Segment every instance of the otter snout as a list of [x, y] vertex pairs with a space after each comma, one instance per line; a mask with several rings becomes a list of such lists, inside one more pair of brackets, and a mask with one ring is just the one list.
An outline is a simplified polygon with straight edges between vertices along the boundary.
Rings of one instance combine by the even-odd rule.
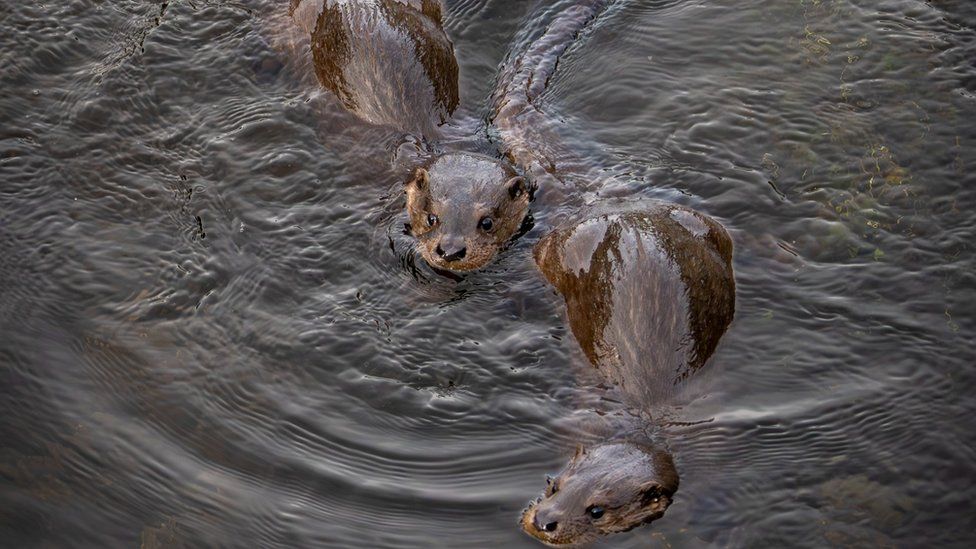
[[435, 251], [440, 258], [448, 262], [458, 261], [464, 259], [467, 253], [467, 249], [463, 238], [451, 236], [442, 237], [436, 246]]
[[558, 529], [559, 523], [558, 516], [553, 512], [549, 510], [538, 510], [534, 515], [532, 521], [534, 527], [538, 530], [550, 533], [554, 532]]
[[555, 546], [564, 545], [571, 540], [572, 536], [567, 538], [564, 517], [560, 511], [546, 505], [546, 501], [540, 501], [525, 512], [521, 522], [523, 530], [528, 534], [548, 545]]

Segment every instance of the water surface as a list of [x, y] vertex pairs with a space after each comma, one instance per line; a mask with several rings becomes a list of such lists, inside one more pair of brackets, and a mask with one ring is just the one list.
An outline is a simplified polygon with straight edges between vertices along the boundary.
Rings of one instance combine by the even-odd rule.
[[[12, 547], [491, 547], [537, 547], [516, 528], [518, 513], [568, 457], [575, 441], [559, 422], [588, 401], [594, 380], [567, 329], [561, 302], [534, 269], [530, 252], [542, 229], [530, 232], [488, 269], [456, 281], [438, 276], [413, 257], [400, 229], [401, 178], [392, 161], [398, 135], [363, 124], [306, 84], [269, 44], [267, 18], [281, 3], [259, 0], [4, 2], [0, 17], [0, 545]], [[605, 547], [971, 546], [976, 539], [976, 453], [973, 332], [976, 327], [976, 180], [976, 9], [966, 0], [773, 0], [743, 1], [621, 0], [562, 59], [543, 104], [567, 144], [609, 176], [600, 198], [663, 198], [693, 206], [726, 224], [736, 243], [737, 316], [710, 365], [698, 374], [699, 396], [675, 412], [684, 423], [666, 429], [682, 480], [675, 503], [662, 521], [601, 542]], [[567, 1], [452, 0], [445, 24], [461, 63], [459, 127], [490, 116], [490, 95], [501, 64], [541, 31]]]

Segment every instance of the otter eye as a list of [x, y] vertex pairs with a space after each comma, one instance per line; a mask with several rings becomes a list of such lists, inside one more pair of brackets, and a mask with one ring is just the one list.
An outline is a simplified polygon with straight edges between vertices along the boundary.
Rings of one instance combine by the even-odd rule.
[[593, 505], [587, 508], [587, 514], [593, 519], [600, 519], [604, 514], [604, 509], [599, 506]]
[[489, 217], [483, 217], [479, 222], [479, 228], [486, 232], [491, 230], [493, 227], [493, 220]]
[[547, 496], [551, 496], [555, 494], [558, 490], [558, 480], [550, 476], [547, 476]]
[[427, 223], [429, 227], [431, 227], [435, 225], [438, 221], [438, 217], [436, 215], [432, 214], [428, 214], [427, 217]]

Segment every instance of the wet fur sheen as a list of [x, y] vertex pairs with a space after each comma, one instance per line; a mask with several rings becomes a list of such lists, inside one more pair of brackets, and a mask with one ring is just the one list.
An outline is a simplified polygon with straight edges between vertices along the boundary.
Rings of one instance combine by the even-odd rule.
[[346, 109], [372, 124], [389, 126], [417, 136], [436, 136], [438, 126], [449, 119], [459, 103], [458, 68], [453, 46], [442, 26], [442, 10], [439, 0], [291, 0], [289, 13], [295, 24], [305, 33], [315, 74], [320, 84], [335, 94]]

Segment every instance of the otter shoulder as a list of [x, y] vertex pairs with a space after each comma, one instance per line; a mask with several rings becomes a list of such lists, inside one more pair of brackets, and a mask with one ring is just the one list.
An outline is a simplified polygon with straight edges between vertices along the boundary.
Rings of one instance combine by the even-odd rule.
[[711, 355], [733, 317], [735, 294], [731, 263], [732, 241], [720, 224], [705, 215], [677, 205], [659, 205], [641, 210], [590, 216], [573, 225], [553, 231], [536, 244], [535, 259], [545, 278], [564, 296], [570, 328], [591, 363], [639, 403], [669, 395], [674, 386], [703, 365]]
[[437, 126], [447, 121], [459, 104], [458, 67], [452, 44], [442, 26], [442, 10], [438, 0], [292, 0], [290, 14], [297, 25], [309, 36], [311, 57], [315, 75], [322, 86], [335, 94], [345, 108], [369, 123], [390, 126], [414, 135], [429, 136], [436, 134]]

